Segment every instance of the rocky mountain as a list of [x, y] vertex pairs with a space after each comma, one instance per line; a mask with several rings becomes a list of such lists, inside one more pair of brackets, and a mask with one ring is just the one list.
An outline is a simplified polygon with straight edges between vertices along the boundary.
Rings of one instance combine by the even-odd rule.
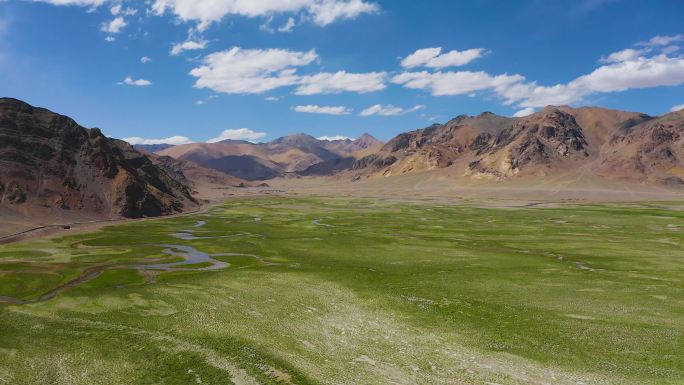
[[426, 128], [398, 135], [377, 151], [355, 161], [348, 172], [353, 179], [397, 175], [440, 169], [451, 168], [467, 179], [500, 181], [515, 178], [538, 178], [566, 176], [569, 181], [582, 175], [615, 180], [626, 180], [673, 185], [684, 185], [684, 112], [680, 111], [654, 118], [644, 114], [591, 107], [578, 108], [549, 106], [541, 111], [523, 118], [509, 118], [487, 113], [476, 116], [460, 116], [444, 124], [436, 124]]
[[[216, 143], [196, 143], [176, 146], [144, 147], [142, 151], [167, 176], [183, 186], [211, 186], [216, 189], [232, 186], [249, 186], [263, 180], [286, 176], [325, 176], [336, 175], [340, 178], [358, 179], [409, 174], [443, 169], [463, 181], [544, 180], [548, 178], [570, 181], [586, 177], [680, 186], [684, 186], [684, 167], [681, 160], [684, 156], [684, 112], [680, 111], [654, 118], [645, 114], [592, 107], [573, 108], [565, 106], [550, 106], [530, 116], [519, 118], [504, 117], [488, 112], [475, 116], [460, 115], [444, 124], [436, 124], [422, 129], [400, 134], [384, 144], [367, 133], [354, 140], [320, 140], [305, 134], [294, 134], [265, 143], [228, 140]], [[12, 200], [16, 200], [13, 186], [3, 183], [3, 191]]]
[[340, 157], [316, 163], [297, 173], [297, 175], [306, 176], [328, 176], [350, 169], [358, 159], [352, 156], [348, 156], [346, 157]]
[[205, 167], [193, 162], [176, 159], [168, 156], [163, 156], [151, 153], [147, 153], [148, 158], [156, 165], [162, 169], [170, 176], [179, 182], [192, 188], [195, 194], [199, 194], [199, 191], [208, 188], [247, 187], [257, 184], [247, 182], [246, 180], [235, 177], [216, 170]]
[[138, 150], [150, 153], [155, 153], [174, 147], [174, 145], [162, 143], [158, 144], [142, 144], [134, 145], [133, 147]]
[[583, 130], [572, 115], [553, 107], [549, 107], [538, 113], [516, 121], [493, 137], [488, 138], [478, 149], [475, 159], [469, 165], [469, 172], [500, 178], [510, 177], [519, 173], [536, 174], [543, 176], [550, 170], [561, 168], [566, 169], [579, 166], [590, 157], [587, 141]]
[[216, 143], [196, 143], [176, 146], [161, 151], [157, 154], [191, 162], [246, 180], [264, 180], [290, 174], [311, 175], [327, 174], [340, 170], [349, 168], [358, 155], [359, 151], [371, 150], [381, 142], [367, 134], [356, 140], [327, 141], [317, 139], [307, 134], [294, 134], [266, 143], [254, 143], [243, 141], [228, 140]]
[[356, 154], [370, 150], [379, 150], [383, 143], [368, 133], [364, 133], [358, 138], [353, 140], [351, 139], [324, 141], [323, 145], [330, 150], [340, 155], [348, 154], [351, 155]]
[[186, 185], [173, 178], [144, 155], [125, 142], [105, 137], [98, 128], [86, 129], [70, 118], [11, 98], [0, 98], [0, 205], [27, 216], [38, 210], [53, 210], [87, 214], [98, 217], [136, 217], [165, 215], [197, 207], [197, 203]]
[[400, 134], [388, 142], [379, 150], [360, 159], [352, 166], [352, 170], [363, 170], [366, 174], [379, 172], [383, 175], [388, 176], [451, 166], [463, 159], [470, 159], [480, 152], [514, 120], [510, 118], [502, 117], [487, 112], [475, 117], [461, 115], [444, 124], [435, 124], [427, 128]]
[[622, 125], [614, 131], [607, 145], [602, 149], [601, 160], [597, 168], [597, 173], [604, 176], [623, 179], [635, 179], [647, 182], [661, 182], [669, 185], [684, 186], [684, 109], [663, 116], [651, 119], [643, 119], [629, 123], [639, 123]]
[[271, 160], [267, 151], [261, 145], [240, 141], [228, 140], [216, 143], [195, 143], [177, 146], [160, 152], [157, 155], [168, 156], [177, 159], [191, 162], [246, 180], [260, 180], [273, 178], [283, 173], [285, 169], [282, 164]]

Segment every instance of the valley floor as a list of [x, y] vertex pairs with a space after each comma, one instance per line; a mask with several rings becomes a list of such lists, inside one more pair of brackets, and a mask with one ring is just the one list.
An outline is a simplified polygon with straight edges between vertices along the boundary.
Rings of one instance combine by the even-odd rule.
[[388, 177], [379, 176], [365, 177], [352, 181], [353, 175], [344, 173], [331, 177], [292, 177], [269, 180], [269, 184], [272, 188], [306, 196], [336, 196], [436, 200], [455, 202], [471, 201], [490, 206], [502, 203], [506, 206], [524, 204], [532, 202], [624, 202], [647, 201], [684, 201], [684, 187], [633, 181], [614, 180], [587, 175], [581, 172], [571, 172], [559, 173], [541, 178], [514, 178], [500, 181], [489, 179], [476, 180], [471, 177], [464, 177], [458, 168], [448, 167], [440, 169], [422, 171]]
[[509, 207], [501, 202], [491, 205], [441, 200], [414, 202], [377, 199], [264, 196], [237, 198], [194, 215], [119, 224], [88, 233], [0, 245], [0, 384], [436, 384], [682, 384], [684, 375], [684, 204], [671, 202], [604, 204], [582, 203]]

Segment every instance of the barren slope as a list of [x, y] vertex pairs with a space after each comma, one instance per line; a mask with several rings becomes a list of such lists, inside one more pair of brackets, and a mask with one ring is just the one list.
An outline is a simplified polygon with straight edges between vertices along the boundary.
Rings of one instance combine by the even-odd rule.
[[41, 108], [35, 108], [16, 99], [2, 98], [0, 102], [0, 204], [19, 217], [50, 213], [51, 217], [78, 215], [107, 218], [120, 216], [129, 217], [154, 216], [169, 214], [196, 207], [197, 203], [186, 186], [170, 177], [166, 172], [153, 164], [149, 159], [125, 142], [105, 137], [98, 129], [85, 129], [69, 118]]
[[602, 185], [604, 181], [616, 189], [621, 181], [652, 184], [656, 188], [665, 185], [677, 187], [683, 184], [682, 111], [655, 118], [644, 114], [591, 107], [574, 108], [550, 106], [541, 111], [523, 118], [507, 118], [485, 113], [476, 117], [460, 116], [443, 125], [436, 124], [427, 128], [397, 135], [378, 151], [360, 159], [342, 177], [354, 180], [392, 176], [447, 169], [449, 174], [457, 176], [454, 181], [462, 184], [479, 183], [499, 183], [516, 179], [531, 186], [539, 185], [570, 186], [580, 180]]
[[158, 152], [159, 155], [168, 156], [178, 159], [192, 161], [198, 164], [247, 180], [260, 180], [272, 178], [290, 173], [299, 173], [308, 174], [311, 168], [321, 170], [330, 170], [329, 164], [344, 164], [347, 169], [351, 164], [343, 159], [356, 156], [356, 152], [369, 150], [378, 145], [379, 141], [371, 136], [366, 134], [356, 140], [334, 141], [319, 140], [309, 135], [303, 134], [295, 134], [280, 138], [267, 143], [255, 143], [228, 140], [216, 143], [197, 143], [177, 146]]

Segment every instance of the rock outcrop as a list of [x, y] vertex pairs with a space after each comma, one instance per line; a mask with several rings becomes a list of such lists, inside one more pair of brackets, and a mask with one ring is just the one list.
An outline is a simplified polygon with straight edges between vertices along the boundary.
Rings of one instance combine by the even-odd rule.
[[38, 207], [88, 213], [103, 217], [131, 217], [158, 216], [184, 211], [197, 205], [187, 186], [171, 177], [163, 170], [155, 165], [144, 155], [125, 142], [105, 137], [98, 128], [87, 129], [79, 125], [71, 118], [9, 98], [0, 98], [0, 205], [22, 206], [20, 211], [29, 212], [32, 207]]
[[474, 117], [461, 115], [445, 124], [436, 124], [426, 128], [397, 135], [378, 151], [357, 160], [348, 171], [352, 180], [377, 176], [387, 176], [448, 168], [469, 179], [500, 181], [515, 178], [563, 178], [570, 180], [581, 177], [633, 181], [684, 187], [684, 111], [678, 111], [655, 118], [645, 114], [590, 107], [575, 108], [549, 106], [539, 112], [523, 118], [508, 118], [486, 113]]

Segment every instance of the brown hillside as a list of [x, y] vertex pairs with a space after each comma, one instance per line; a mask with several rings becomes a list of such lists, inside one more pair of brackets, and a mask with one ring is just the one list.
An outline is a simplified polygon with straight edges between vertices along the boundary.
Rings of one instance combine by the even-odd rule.
[[126, 142], [105, 137], [98, 129], [87, 129], [80, 126], [72, 119], [41, 108], [36, 108], [16, 99], [0, 98], [0, 205], [19, 215], [30, 215], [35, 211], [53, 210], [86, 214], [98, 217], [136, 217], [166, 215], [198, 206], [188, 188], [174, 179]]

